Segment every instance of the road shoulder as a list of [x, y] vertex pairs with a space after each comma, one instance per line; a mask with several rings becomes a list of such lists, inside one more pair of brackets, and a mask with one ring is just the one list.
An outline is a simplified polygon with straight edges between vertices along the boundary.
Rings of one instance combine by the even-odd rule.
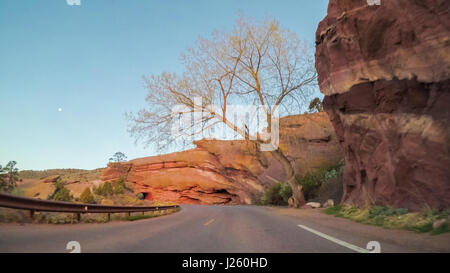
[[[383, 242], [390, 245], [397, 246], [405, 252], [450, 252], [450, 234], [448, 233], [438, 235], [420, 234], [411, 231], [390, 229], [358, 223], [354, 221], [329, 215], [324, 214], [322, 209], [300, 209], [271, 207], [266, 207], [266, 209], [274, 213], [290, 217], [319, 228], [324, 232], [330, 232], [339, 237], [345, 236], [357, 235], [362, 238], [367, 238], [367, 240]], [[391, 249], [395, 252], [399, 250], [389, 247], [384, 249], [388, 251]]]

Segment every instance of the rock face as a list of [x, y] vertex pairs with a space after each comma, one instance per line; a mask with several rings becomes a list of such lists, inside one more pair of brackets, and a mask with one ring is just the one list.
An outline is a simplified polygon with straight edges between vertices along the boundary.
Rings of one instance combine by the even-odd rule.
[[316, 64], [321, 92], [325, 94], [324, 107], [330, 117], [344, 152], [345, 164], [343, 177], [344, 189], [343, 202], [360, 205], [375, 204], [418, 210], [427, 207], [441, 209], [450, 207], [450, 13], [450, 2], [446, 0], [401, 0], [391, 1], [381, 0], [381, 5], [369, 6], [366, 0], [330, 0], [327, 16], [319, 25], [316, 36]]
[[[267, 152], [260, 152], [255, 143], [243, 140], [230, 141], [212, 140], [201, 140], [194, 143], [197, 148], [181, 152], [157, 156], [135, 159], [128, 162], [119, 164], [115, 163], [109, 165], [102, 175], [102, 181], [112, 181], [122, 177], [133, 184], [135, 192], [142, 192], [148, 200], [171, 201], [184, 204], [250, 204], [255, 202], [267, 187], [279, 181], [283, 181], [284, 175], [281, 165]], [[312, 171], [325, 164], [334, 164], [342, 158], [337, 138], [326, 113], [316, 113], [318, 114], [292, 116], [281, 119], [280, 146], [291, 161], [298, 174]]]
[[339, 142], [329, 118], [325, 112], [320, 113], [290, 116], [280, 119], [280, 147], [283, 152], [291, 162], [297, 175], [303, 175], [308, 172], [316, 170], [320, 168], [331, 164], [333, 165], [343, 159], [343, 154], [339, 145]]
[[46, 177], [41, 180], [44, 183], [54, 183], [58, 181], [61, 177], [60, 175], [54, 175]]

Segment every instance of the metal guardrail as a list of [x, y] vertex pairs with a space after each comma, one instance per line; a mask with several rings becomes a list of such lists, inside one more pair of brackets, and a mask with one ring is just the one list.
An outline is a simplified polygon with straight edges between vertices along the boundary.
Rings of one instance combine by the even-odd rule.
[[108, 220], [110, 220], [110, 213], [127, 213], [136, 212], [159, 211], [179, 208], [179, 205], [165, 206], [114, 206], [91, 204], [80, 204], [67, 202], [43, 200], [31, 198], [20, 197], [8, 194], [0, 193], [0, 207], [4, 207], [16, 209], [30, 210], [30, 215], [33, 219], [34, 212], [42, 211], [49, 212], [56, 212], [73, 213], [77, 214], [78, 221], [80, 219], [80, 215], [84, 213], [108, 213]]

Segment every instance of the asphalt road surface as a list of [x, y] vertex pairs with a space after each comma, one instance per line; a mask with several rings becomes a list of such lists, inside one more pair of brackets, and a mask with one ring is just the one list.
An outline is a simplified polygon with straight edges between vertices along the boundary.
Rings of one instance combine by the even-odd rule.
[[[437, 250], [422, 248], [418, 245], [409, 246], [395, 240], [389, 240], [377, 233], [383, 233], [383, 229], [359, 224], [353, 222], [324, 215], [309, 216], [286, 215], [275, 209], [253, 206], [203, 206], [185, 205], [180, 212], [160, 217], [130, 222], [113, 222], [105, 224], [85, 224], [63, 225], [29, 224], [24, 225], [12, 224], [0, 224], [0, 252], [69, 252], [65, 247], [70, 240], [80, 242], [81, 252], [152, 252], [165, 253], [180, 252], [195, 253], [246, 252], [255, 253], [278, 252], [364, 252], [369, 242], [375, 240], [380, 244], [382, 252], [412, 252]], [[398, 234], [390, 234], [389, 236], [399, 238]], [[443, 239], [448, 240], [448, 236], [444, 235]], [[366, 231], [374, 229], [375, 233]], [[355, 225], [357, 228], [346, 228]]]

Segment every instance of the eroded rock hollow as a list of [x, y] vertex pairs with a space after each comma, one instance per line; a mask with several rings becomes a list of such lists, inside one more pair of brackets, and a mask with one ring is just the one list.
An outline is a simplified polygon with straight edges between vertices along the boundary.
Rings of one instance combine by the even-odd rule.
[[344, 189], [343, 202], [360, 205], [373, 204], [407, 208], [413, 210], [428, 208], [444, 209], [450, 207], [450, 20], [450, 2], [446, 0], [381, 0], [381, 5], [369, 5], [367, 0], [330, 0], [327, 16], [319, 25], [316, 36], [316, 64], [321, 92], [325, 94], [324, 107], [330, 117], [344, 152], [345, 164], [343, 177]]

